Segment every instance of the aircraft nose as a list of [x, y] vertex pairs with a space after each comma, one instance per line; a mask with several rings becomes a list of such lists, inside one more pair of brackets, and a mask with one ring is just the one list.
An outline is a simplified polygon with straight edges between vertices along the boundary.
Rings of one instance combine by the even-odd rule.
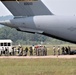
[[10, 21], [8, 20], [6, 21], [0, 21], [0, 24], [5, 25], [9, 25], [10, 23]]
[[5, 23], [5, 21], [0, 21], [0, 24], [4, 25]]

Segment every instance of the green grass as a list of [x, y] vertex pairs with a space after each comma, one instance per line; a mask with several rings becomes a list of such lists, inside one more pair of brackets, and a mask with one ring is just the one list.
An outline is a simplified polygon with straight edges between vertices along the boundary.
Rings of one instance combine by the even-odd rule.
[[0, 75], [76, 75], [76, 59], [0, 59]]

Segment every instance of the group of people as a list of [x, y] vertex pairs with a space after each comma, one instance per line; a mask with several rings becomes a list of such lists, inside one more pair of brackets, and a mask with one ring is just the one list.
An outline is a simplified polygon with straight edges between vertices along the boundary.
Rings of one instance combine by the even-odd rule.
[[9, 48], [3, 48], [2, 46], [2, 50], [0, 52], [1, 52], [0, 55], [9, 56], [17, 56], [15, 55], [20, 56], [28, 56], [26, 55], [35, 56], [46, 56], [47, 54], [47, 48], [44, 46], [35, 46], [27, 47], [23, 48], [22, 46], [17, 46], [19, 47], [12, 47], [12, 50], [10, 52]]
[[23, 49], [20, 45], [20, 48], [19, 46], [17, 51], [14, 46], [12, 49], [13, 49], [12, 55], [27, 56], [29, 53], [31, 57], [32, 56], [34, 55], [37, 56], [46, 56], [47, 54], [47, 48], [44, 46], [39, 46], [31, 47], [33, 46], [29, 47], [26, 47], [23, 51]]
[[[19, 46], [16, 48], [17, 47], [12, 47], [12, 48], [11, 52], [8, 47], [6, 48], [7, 47], [3, 48], [3, 46], [1, 51], [0, 49], [0, 55], [6, 55], [4, 56], [9, 55], [16, 56], [14, 55], [23, 56], [28, 56], [26, 55], [35, 56], [47, 56], [47, 48], [44, 46], [37, 46], [39, 45], [35, 46], [27, 47], [25, 49], [21, 46]], [[63, 47], [57, 46], [59, 47], [53, 46], [53, 54], [56, 55], [68, 55], [66, 54], [70, 55], [71, 50], [70, 46], [66, 47], [62, 46]]]
[[26, 47], [24, 50], [22, 46], [19, 46], [18, 49], [15, 49], [15, 47], [12, 48], [13, 50], [12, 54], [13, 53], [12, 55], [25, 56], [29, 55], [28, 54], [29, 51], [30, 55], [33, 55], [33, 51], [32, 47], [28, 47], [30, 48]]
[[62, 53], [63, 55], [67, 54], [71, 55], [70, 54], [71, 49], [70, 46], [66, 47], [62, 47]]
[[6, 46], [4, 50], [4, 48], [3, 46], [1, 50], [0, 48], [0, 56], [3, 55], [7, 56], [9, 52], [9, 54], [10, 54], [8, 46], [7, 48]]
[[69, 47], [71, 46], [65, 47], [61, 47], [61, 49], [59, 45], [57, 48], [54, 46], [53, 47], [53, 51], [54, 55], [61, 55], [59, 54], [65, 55], [69, 54], [70, 55], [71, 48]]
[[34, 48], [34, 52], [36, 56], [46, 56], [47, 54], [47, 48], [44, 46], [37, 46]]

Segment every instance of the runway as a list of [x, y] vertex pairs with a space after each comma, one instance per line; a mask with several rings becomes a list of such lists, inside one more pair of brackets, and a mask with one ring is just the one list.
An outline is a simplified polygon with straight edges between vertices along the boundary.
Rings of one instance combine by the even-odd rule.
[[0, 59], [39, 59], [37, 58], [41, 59], [40, 58], [46, 59], [45, 58], [47, 59], [50, 58], [60, 58], [67, 59], [76, 58], [76, 55], [65, 55], [55, 56], [51, 55], [49, 56], [0, 56]]

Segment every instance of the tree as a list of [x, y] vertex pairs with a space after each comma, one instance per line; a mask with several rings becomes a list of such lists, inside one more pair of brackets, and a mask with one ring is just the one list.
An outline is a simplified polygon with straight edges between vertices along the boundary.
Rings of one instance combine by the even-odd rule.
[[21, 44], [38, 44], [40, 42], [44, 42], [45, 44], [49, 43], [50, 44], [61, 44], [65, 43], [65, 42], [55, 39], [42, 35], [38, 34], [34, 34], [23, 32], [17, 31], [16, 29], [12, 28], [12, 29], [8, 27], [4, 27], [0, 28], [0, 39], [11, 39], [13, 42], [18, 44], [19, 41]]

